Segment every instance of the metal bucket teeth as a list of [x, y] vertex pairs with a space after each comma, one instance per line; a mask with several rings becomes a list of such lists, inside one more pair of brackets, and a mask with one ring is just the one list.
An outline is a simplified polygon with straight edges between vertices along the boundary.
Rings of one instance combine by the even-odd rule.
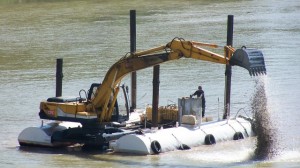
[[247, 49], [244, 47], [240, 49], [237, 49], [233, 54], [229, 62], [230, 62], [230, 65], [235, 65], [243, 67], [248, 70], [250, 75], [252, 76], [265, 75], [266, 73], [265, 63], [263, 55], [261, 51], [256, 49]]
[[266, 75], [266, 71], [265, 67], [254, 67], [256, 68], [251, 68], [249, 69], [249, 73], [251, 76]]

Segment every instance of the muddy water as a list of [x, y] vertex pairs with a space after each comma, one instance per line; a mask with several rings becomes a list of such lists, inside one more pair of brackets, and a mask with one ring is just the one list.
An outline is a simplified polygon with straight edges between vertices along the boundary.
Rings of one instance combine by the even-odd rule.
[[[58, 1], [0, 0], [0, 86], [1, 90], [0, 103], [0, 145], [0, 167], [147, 167], [297, 167], [300, 163], [299, 101], [300, 61], [299, 55], [300, 35], [300, 7], [297, 1], [274, 2], [270, 0], [236, 1], [138, 1], [125, 2], [121, 1]], [[18, 134], [26, 127], [39, 125], [38, 111], [40, 101], [55, 95], [55, 58], [64, 58], [63, 95], [77, 96], [80, 89], [87, 89], [91, 83], [101, 81], [110, 66], [129, 51], [129, 9], [137, 9], [137, 50], [146, 49], [167, 43], [175, 37], [181, 37], [187, 40], [191, 40], [216, 43], [222, 46], [226, 43], [226, 23], [228, 14], [234, 14], [234, 38], [233, 43], [236, 48], [244, 45], [261, 49], [264, 53], [267, 66], [268, 75], [262, 78], [267, 100], [265, 112], [271, 128], [274, 133], [266, 132], [275, 142], [269, 145], [266, 153], [261, 152], [263, 160], [255, 161], [256, 149], [256, 138], [250, 138], [242, 141], [220, 143], [213, 146], [204, 146], [185, 151], [177, 151], [155, 156], [133, 156], [82, 152], [78, 151], [20, 148], [17, 141]], [[206, 92], [207, 114], [217, 119], [219, 113], [222, 114], [224, 85], [224, 66], [205, 62], [184, 59], [161, 65], [160, 94], [160, 105], [166, 105], [177, 101], [178, 97], [191, 95], [200, 83]], [[259, 101], [256, 90], [256, 78], [250, 77], [244, 69], [233, 67], [232, 96], [232, 116], [243, 107], [246, 114], [251, 115], [254, 100]], [[152, 68], [138, 72], [138, 106], [143, 107], [152, 101]], [[123, 83], [131, 84], [127, 77]], [[276, 150], [276, 156], [268, 153]], [[214, 51], [219, 53], [223, 52], [221, 48]]]

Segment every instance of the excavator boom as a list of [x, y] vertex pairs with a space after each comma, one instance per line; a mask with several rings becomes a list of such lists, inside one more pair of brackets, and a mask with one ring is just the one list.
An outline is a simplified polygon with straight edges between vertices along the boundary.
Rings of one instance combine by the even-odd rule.
[[111, 101], [111, 94], [115, 98], [117, 95], [118, 89], [116, 89], [123, 77], [130, 73], [169, 61], [179, 59], [183, 57], [223, 64], [234, 65], [240, 66], [248, 70], [251, 75], [265, 74], [266, 72], [264, 60], [261, 51], [253, 49], [248, 49], [244, 48], [236, 50], [230, 46], [224, 46], [225, 53], [227, 52], [228, 57], [218, 54], [202, 48], [199, 46], [206, 46], [216, 48], [217, 45], [184, 40], [180, 38], [175, 38], [165, 46], [161, 46], [140, 52], [136, 52], [122, 58], [113, 65], [111, 66], [104, 79], [100, 87], [98, 88], [95, 96], [87, 106], [87, 111], [97, 112], [100, 122], [105, 121], [110, 121], [111, 112], [114, 105]]

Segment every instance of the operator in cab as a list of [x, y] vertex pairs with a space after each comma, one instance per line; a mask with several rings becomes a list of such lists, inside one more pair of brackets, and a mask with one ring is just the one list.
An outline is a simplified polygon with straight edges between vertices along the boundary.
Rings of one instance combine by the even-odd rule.
[[198, 99], [200, 96], [202, 99], [202, 117], [206, 116], [205, 115], [205, 98], [204, 91], [203, 91], [201, 86], [198, 86], [198, 90], [196, 90], [194, 94], [190, 95], [191, 98], [196, 95]]

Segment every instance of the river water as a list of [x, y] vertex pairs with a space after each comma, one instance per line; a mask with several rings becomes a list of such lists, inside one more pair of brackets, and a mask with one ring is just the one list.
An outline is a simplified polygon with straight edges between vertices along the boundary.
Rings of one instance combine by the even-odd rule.
[[[228, 0], [208, 1], [204, 0], [192, 1], [148, 1], [144, 0], [122, 1], [108, 1], [94, 0], [90, 1], [54, 0], [0, 0], [0, 103], [0, 167], [129, 167], [294, 167], [300, 167], [300, 114], [300, 91], [299, 87], [300, 77], [300, 3], [295, 0], [276, 1], [270, 0], [250, 0], [246, 1]], [[64, 58], [63, 95], [77, 96], [80, 89], [88, 89], [92, 82], [101, 82], [108, 68], [129, 51], [129, 12], [132, 8], [137, 11], [137, 50], [142, 50], [169, 43], [175, 36], [190, 40], [215, 43], [221, 46], [226, 45], [226, 33], [227, 15], [234, 14], [234, 33], [233, 46], [238, 48], [244, 45], [262, 50], [264, 54], [267, 68], [267, 75], [263, 77], [250, 77], [247, 71], [239, 67], [233, 67], [231, 109], [232, 117], [239, 109], [251, 116], [254, 100], [260, 100], [256, 93], [258, 80], [263, 81], [267, 105], [263, 127], [268, 130], [264, 133], [272, 143], [266, 153], [264, 159], [256, 160], [257, 138], [255, 137], [239, 141], [222, 142], [212, 146], [203, 146], [184, 151], [178, 151], [148, 156], [137, 156], [108, 153], [87, 152], [61, 149], [20, 148], [17, 140], [18, 134], [26, 127], [41, 125], [38, 115], [40, 101], [55, 95], [55, 64], [57, 58]], [[207, 115], [218, 118], [218, 114], [222, 114], [224, 86], [224, 65], [186, 59], [183, 59], [161, 65], [160, 91], [160, 106], [177, 102], [177, 98], [190, 95], [201, 84], [206, 93]], [[137, 105], [142, 108], [152, 102], [152, 67], [138, 72]], [[122, 83], [130, 84], [129, 78], [125, 78]], [[213, 51], [223, 54], [222, 48]]]

